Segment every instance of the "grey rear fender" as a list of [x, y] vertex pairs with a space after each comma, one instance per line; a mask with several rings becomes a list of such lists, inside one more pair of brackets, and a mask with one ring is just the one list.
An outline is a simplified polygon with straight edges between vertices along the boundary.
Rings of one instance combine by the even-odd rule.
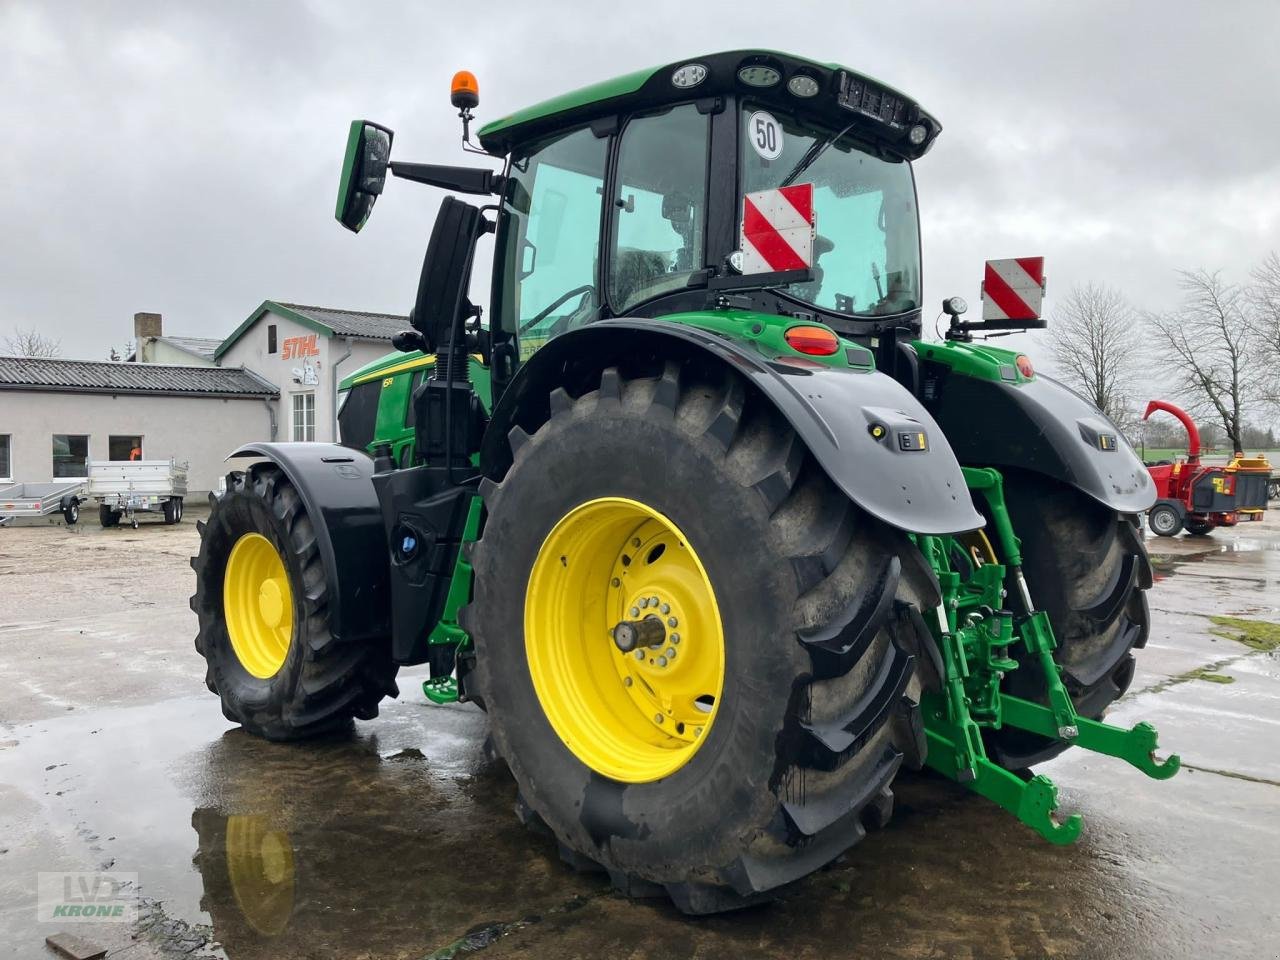
[[1119, 513], [1134, 514], [1149, 508], [1156, 499], [1156, 489], [1149, 473], [1118, 427], [1090, 402], [1056, 380], [1038, 373], [1033, 380], [1015, 383], [997, 382], [959, 374], [937, 363], [925, 363], [924, 392], [930, 399], [929, 407], [962, 464], [1022, 469], [1066, 483]]
[[[390, 635], [389, 557], [379, 503], [372, 481], [373, 461], [366, 453], [332, 443], [260, 443], [244, 445], [226, 459], [261, 458], [279, 467], [297, 491], [313, 523], [327, 581], [332, 630], [339, 639], [354, 640], [382, 637]], [[252, 475], [256, 463], [247, 468]]]
[[512, 461], [506, 434], [514, 425], [531, 432], [549, 416], [547, 396], [558, 386], [583, 393], [596, 387], [601, 369], [647, 357], [709, 357], [738, 374], [770, 400], [801, 437], [820, 466], [852, 501], [870, 514], [903, 531], [925, 534], [955, 533], [981, 528], [984, 519], [974, 508], [958, 462], [935, 420], [914, 396], [893, 379], [879, 372], [821, 366], [793, 366], [768, 360], [752, 347], [682, 324], [648, 319], [600, 321], [557, 336], [523, 364], [495, 407], [480, 458], [485, 475], [498, 480]]

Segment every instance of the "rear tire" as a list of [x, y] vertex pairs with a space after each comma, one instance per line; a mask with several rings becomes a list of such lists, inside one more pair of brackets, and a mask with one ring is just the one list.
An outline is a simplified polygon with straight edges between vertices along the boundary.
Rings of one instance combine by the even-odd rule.
[[177, 501], [171, 497], [162, 504], [163, 517], [165, 525], [173, 525], [178, 521]]
[[78, 501], [72, 500], [63, 507], [64, 522], [69, 526], [75, 525], [79, 521], [80, 510]]
[[1205, 536], [1210, 534], [1215, 528], [1215, 524], [1207, 520], [1188, 519], [1185, 524], [1185, 528], [1187, 533], [1194, 536]]
[[[1005, 494], [1015, 532], [1021, 541], [1024, 573], [1035, 607], [1047, 611], [1057, 644], [1053, 656], [1062, 669], [1063, 681], [1080, 715], [1096, 720], [1127, 690], [1134, 673], [1133, 649], [1146, 646], [1150, 617], [1145, 591], [1152, 585], [1152, 570], [1135, 523], [1073, 488], [1038, 475], [1009, 470], [1005, 474]], [[988, 750], [997, 762], [1009, 770], [1028, 769], [1062, 752], [1070, 743], [1007, 728], [986, 733]], [[1044, 684], [1037, 665], [1023, 652], [1019, 653], [1020, 668], [1008, 674], [1003, 689], [1010, 694], [1045, 703]], [[1016, 583], [1007, 584], [1011, 596], [1016, 596]]]
[[120, 513], [105, 504], [100, 504], [99, 509], [99, 519], [100, 525], [104, 528], [109, 528], [117, 526], [120, 520]]
[[[494, 749], [507, 762], [519, 788], [516, 811], [531, 828], [551, 827], [565, 861], [577, 869], [606, 871], [618, 890], [633, 897], [668, 896], [686, 913], [710, 913], [747, 906], [832, 861], [892, 813], [891, 783], [901, 763], [919, 768], [925, 750], [914, 661], [924, 628], [918, 609], [937, 602], [908, 541], [858, 510], [829, 480], [777, 412], [733, 375], [696, 373], [670, 362], [660, 376], [604, 371], [599, 388], [575, 399], [559, 388], [550, 397], [551, 418], [531, 435], [512, 429], [513, 464], [501, 483], [481, 486], [489, 514], [482, 539], [474, 545], [475, 594], [462, 619], [476, 642], [475, 688], [488, 706]], [[541, 601], [528, 586], [550, 532], [581, 506], [603, 498], [625, 498], [669, 518], [679, 535], [671, 543], [697, 554], [723, 624], [723, 687], [704, 735], [681, 764], [656, 779], [616, 779], [587, 764], [554, 726], [539, 696], [557, 697], [532, 676], [526, 619]], [[605, 574], [600, 586], [604, 605], [566, 602], [562, 643], [569, 657], [598, 641], [619, 657], [604, 623], [618, 586]], [[609, 669], [596, 682], [622, 684]]]
[[[373, 719], [382, 697], [398, 695], [388, 641], [343, 643], [331, 633], [327, 583], [313, 521], [292, 483], [275, 464], [259, 464], [245, 474], [230, 474], [226, 494], [210, 495], [211, 509], [208, 525], [197, 524], [202, 534], [200, 551], [191, 564], [196, 574], [196, 591], [190, 601], [200, 623], [195, 648], [207, 660], [206, 685], [221, 698], [224, 715], [251, 732], [271, 740], [292, 740], [314, 736], [347, 724], [351, 718]], [[244, 567], [246, 579], [233, 578], [226, 589], [233, 552], [243, 541], [247, 550], [264, 537], [283, 567], [281, 576], [253, 578], [254, 564]], [[265, 625], [260, 640], [244, 629], [244, 623]], [[267, 579], [273, 580], [274, 608], [259, 598], [267, 596]], [[259, 546], [259, 563], [272, 564], [271, 552]]]

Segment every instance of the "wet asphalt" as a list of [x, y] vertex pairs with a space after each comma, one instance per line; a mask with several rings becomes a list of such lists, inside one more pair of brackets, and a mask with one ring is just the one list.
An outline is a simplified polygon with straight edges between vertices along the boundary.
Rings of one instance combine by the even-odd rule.
[[[0, 529], [0, 956], [51, 957], [43, 938], [64, 929], [109, 948], [108, 957], [348, 958], [681, 957], [908, 958], [1255, 958], [1280, 956], [1280, 653], [1233, 639], [1248, 629], [1213, 622], [1212, 615], [1280, 623], [1280, 517], [1209, 537], [1148, 541], [1157, 565], [1152, 634], [1131, 691], [1108, 718], [1114, 723], [1154, 722], [1164, 750], [1180, 752], [1186, 768], [1169, 782], [1152, 782], [1117, 760], [1072, 751], [1042, 769], [1060, 784], [1061, 810], [1085, 815], [1085, 835], [1072, 847], [1052, 847], [988, 802], [928, 775], [899, 778], [895, 819], [836, 864], [793, 887], [774, 905], [734, 915], [688, 921], [666, 903], [622, 900], [597, 876], [576, 874], [558, 860], [553, 842], [523, 830], [512, 814], [514, 783], [482, 755], [485, 716], [470, 706], [433, 707], [420, 695], [421, 670], [401, 672], [401, 698], [347, 735], [297, 746], [256, 741], [223, 719], [192, 646], [189, 557], [197, 543], [194, 508], [178, 528], [145, 523], [138, 530], [38, 525]], [[36, 873], [99, 870], [136, 872], [139, 915], [135, 923], [37, 921]]]

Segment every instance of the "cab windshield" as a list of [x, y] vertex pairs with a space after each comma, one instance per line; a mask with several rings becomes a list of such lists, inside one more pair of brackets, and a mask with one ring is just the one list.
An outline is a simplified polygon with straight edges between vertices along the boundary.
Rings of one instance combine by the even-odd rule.
[[[906, 162], [885, 160], [859, 150], [848, 135], [828, 145], [790, 182], [814, 185], [815, 236], [813, 282], [781, 288], [792, 296], [828, 311], [866, 317], [890, 316], [920, 308], [920, 251], [914, 183], [910, 166]], [[741, 163], [745, 193], [780, 187], [804, 157], [833, 134], [808, 129], [788, 117], [747, 105], [742, 112]]]

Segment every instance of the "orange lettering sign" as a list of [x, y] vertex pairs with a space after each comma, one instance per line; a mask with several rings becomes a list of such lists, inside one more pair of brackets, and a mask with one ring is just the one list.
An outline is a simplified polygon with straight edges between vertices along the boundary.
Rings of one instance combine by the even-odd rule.
[[305, 336], [285, 338], [282, 345], [282, 359], [288, 360], [314, 356], [319, 356], [318, 337], [315, 333]]

